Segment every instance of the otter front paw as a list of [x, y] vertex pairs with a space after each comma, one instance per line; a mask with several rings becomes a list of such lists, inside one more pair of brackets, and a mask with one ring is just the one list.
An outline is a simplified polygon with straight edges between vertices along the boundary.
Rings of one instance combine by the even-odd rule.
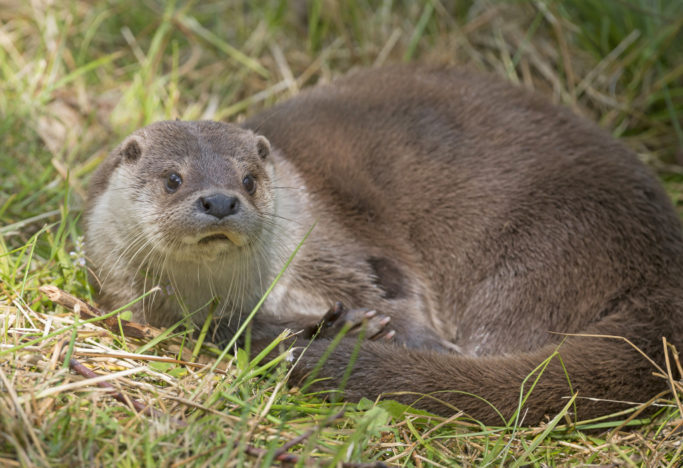
[[315, 325], [312, 336], [321, 339], [328, 339], [333, 338], [342, 332], [348, 335], [363, 333], [367, 339], [376, 340], [389, 340], [394, 337], [395, 331], [387, 328], [391, 318], [376, 311], [363, 308], [353, 309], [348, 309], [340, 302], [336, 302], [334, 306], [329, 310], [319, 323]]

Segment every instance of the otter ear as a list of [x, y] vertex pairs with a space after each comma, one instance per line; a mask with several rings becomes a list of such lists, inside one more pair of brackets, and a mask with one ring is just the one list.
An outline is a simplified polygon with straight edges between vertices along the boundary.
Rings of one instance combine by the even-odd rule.
[[256, 139], [257, 151], [261, 159], [264, 160], [267, 158], [271, 151], [271, 147], [269, 141], [265, 137], [261, 136], [257, 136]]
[[122, 146], [121, 155], [124, 161], [129, 162], [133, 162], [137, 161], [140, 157], [142, 152], [140, 144], [138, 140], [134, 137], [130, 137], [127, 141], [124, 142]]

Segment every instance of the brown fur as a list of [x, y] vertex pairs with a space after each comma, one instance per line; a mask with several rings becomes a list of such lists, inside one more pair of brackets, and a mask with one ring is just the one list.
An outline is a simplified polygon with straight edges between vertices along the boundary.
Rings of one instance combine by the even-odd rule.
[[[429, 394], [445, 403], [411, 394], [390, 397], [442, 414], [451, 414], [456, 407], [489, 424], [502, 421], [489, 405], [464, 393], [479, 394], [508, 417], [518, 408], [521, 381], [558, 347], [569, 381], [557, 357], [552, 360], [525, 406], [525, 423], [533, 423], [561, 409], [576, 390], [578, 418], [592, 417], [623, 406], [593, 399], [644, 401], [668, 386], [665, 380], [653, 376], [654, 367], [622, 339], [564, 337], [566, 333], [625, 336], [660, 364], [663, 360], [661, 336], [683, 349], [682, 241], [679, 221], [664, 191], [635, 155], [592, 124], [494, 78], [451, 69], [389, 68], [352, 73], [330, 85], [314, 88], [249, 120], [244, 126], [268, 138], [274, 150], [268, 158], [275, 174], [269, 181], [276, 206], [283, 201], [295, 207], [278, 227], [276, 243], [287, 251], [315, 220], [318, 224], [283, 278], [282, 289], [269, 298], [253, 327], [259, 338], [267, 338], [283, 326], [306, 326], [316, 319], [311, 311], [340, 300], [350, 307], [371, 307], [390, 317], [396, 343], [364, 342], [343, 394], [348, 398], [374, 397], [387, 392]], [[355, 341], [345, 338], [325, 364], [318, 388], [336, 388], [348, 364]], [[330, 343], [319, 339], [308, 348], [294, 372], [295, 378], [304, 379]], [[169, 123], [165, 136], [153, 138], [147, 146], [176, 145], [188, 137], [180, 128], [207, 123]], [[94, 179], [103, 188], [114, 164], [109, 160]], [[207, 154], [200, 148], [191, 167], [202, 169]], [[282, 263], [277, 259], [262, 280], [272, 278]], [[191, 136], [201, 146], [216, 136]], [[247, 308], [259, 294], [239, 298]], [[214, 151], [230, 153], [230, 143]], [[93, 200], [106, 189], [94, 188]], [[235, 322], [221, 330], [233, 331]], [[145, 162], [146, 144], [139, 161]]]

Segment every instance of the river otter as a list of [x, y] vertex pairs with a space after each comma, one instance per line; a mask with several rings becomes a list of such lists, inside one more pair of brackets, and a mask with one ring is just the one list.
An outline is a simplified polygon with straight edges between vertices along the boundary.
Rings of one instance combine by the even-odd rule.
[[[121, 306], [155, 284], [169, 291], [142, 300], [135, 308], [136, 319], [167, 326], [188, 313], [200, 324], [210, 309], [217, 319], [217, 339], [226, 339], [256, 302], [312, 225], [312, 233], [261, 308], [252, 327], [256, 339], [270, 339], [284, 327], [312, 329], [335, 300], [356, 311], [366, 307], [375, 332], [392, 340], [363, 342], [343, 392], [346, 398], [387, 396], [443, 415], [453, 414], [455, 407], [486, 423], [501, 423], [519, 408], [521, 382], [557, 350], [523, 407], [524, 423], [534, 423], [561, 410], [576, 391], [576, 417], [587, 418], [624, 408], [618, 401], [641, 402], [667, 387], [666, 380], [652, 375], [657, 369], [625, 340], [572, 334], [623, 336], [658, 363], [663, 362], [662, 336], [680, 348], [683, 344], [683, 243], [679, 220], [665, 192], [635, 155], [596, 126], [532, 94], [488, 76], [455, 69], [395, 67], [354, 72], [329, 84], [312, 88], [248, 120], [241, 126], [212, 122], [160, 122], [137, 131], [116, 148], [93, 177], [86, 217], [87, 246], [105, 307]], [[316, 389], [338, 388], [357, 340], [345, 337], [324, 363]], [[302, 355], [292, 374], [297, 381], [307, 376], [330, 344], [329, 334], [315, 340]]]

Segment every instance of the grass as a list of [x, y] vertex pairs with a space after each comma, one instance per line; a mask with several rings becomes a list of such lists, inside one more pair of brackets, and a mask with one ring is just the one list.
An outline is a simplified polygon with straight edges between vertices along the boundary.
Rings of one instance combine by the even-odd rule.
[[[90, 172], [122, 137], [141, 125], [165, 118], [238, 120], [319, 81], [325, 81], [352, 68], [406, 60], [460, 64], [500, 74], [512, 82], [536, 90], [594, 120], [625, 142], [656, 170], [683, 215], [683, 3], [673, 0], [464, 1], [262, 0], [253, 2], [65, 1], [56, 2], [5, 0], [0, 14], [0, 252], [0, 466], [84, 466], [270, 465], [282, 445], [291, 440], [299, 465], [383, 462], [406, 466], [599, 464], [681, 466], [681, 412], [669, 394], [653, 419], [634, 419], [629, 431], [598, 422], [567, 428], [562, 418], [539, 427], [485, 427], [463, 418], [445, 420], [387, 402], [347, 404], [343, 416], [334, 419], [343, 404], [327, 404], [283, 384], [285, 369], [249, 361], [242, 352], [216, 363], [216, 351], [205, 345], [196, 360], [207, 367], [168, 361], [194, 348], [177, 329], [151, 342], [124, 338], [51, 303], [37, 288], [49, 283], [92, 303], [78, 222]], [[113, 400], [107, 390], [71, 372], [62, 354], [70, 355], [100, 374], [122, 394], [157, 409], [162, 415], [144, 416]]]

